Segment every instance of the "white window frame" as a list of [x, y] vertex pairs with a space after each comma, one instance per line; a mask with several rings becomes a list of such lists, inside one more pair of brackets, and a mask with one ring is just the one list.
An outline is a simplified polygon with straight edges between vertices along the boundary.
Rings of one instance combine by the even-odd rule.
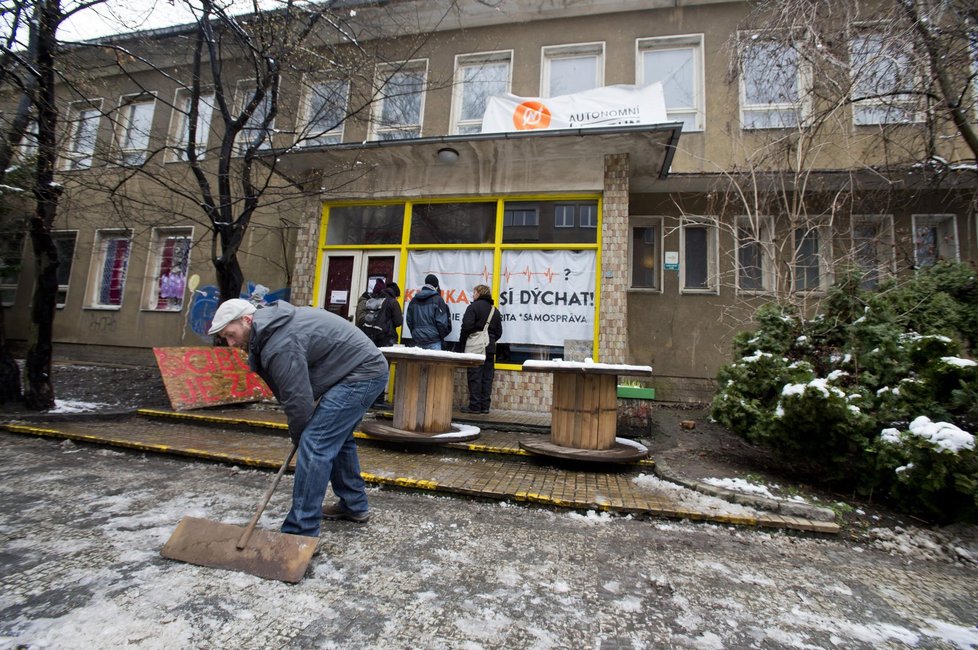
[[[904, 99], [889, 97], [874, 99], [853, 100], [851, 104], [853, 126], [872, 126], [919, 123], [925, 119], [919, 98], [911, 95]], [[861, 93], [857, 91], [858, 81], [855, 68], [856, 44], [857, 39], [866, 39], [881, 38], [886, 46], [886, 36], [878, 31], [874, 31], [873, 26], [864, 24], [855, 26], [849, 38], [848, 51], [850, 63], [849, 74], [852, 81], [852, 94], [857, 96]], [[907, 73], [911, 78], [911, 90], [921, 83], [920, 70], [915, 67], [911, 43], [901, 43], [895, 46], [900, 55], [907, 55]], [[910, 114], [910, 119], [872, 119], [873, 111], [890, 108], [897, 116], [902, 110]], [[908, 47], [912, 50], [907, 53]]]
[[[61, 168], [65, 170], [71, 170], [86, 169], [92, 166], [96, 149], [102, 114], [101, 108], [102, 100], [98, 99], [72, 103], [69, 109], [69, 125]], [[88, 123], [93, 129], [89, 141], [84, 142], [85, 147], [80, 147], [81, 142], [82, 126]]]
[[551, 65], [553, 61], [580, 58], [595, 57], [595, 74], [594, 83], [588, 88], [582, 88], [578, 92], [604, 86], [605, 48], [605, 42], [597, 42], [570, 44], [551, 46], [544, 46], [541, 50], [541, 78], [540, 91], [541, 97], [551, 97], [551, 84], [552, 80]]
[[[187, 162], [186, 150], [189, 138], [189, 114], [192, 91], [185, 89], [178, 89], [175, 95], [169, 131], [170, 135], [169, 140], [171, 144], [167, 154], [167, 162]], [[205, 159], [215, 101], [214, 91], [210, 90], [201, 91], [199, 97], [195, 146], [198, 160]]]
[[[349, 80], [317, 77], [310, 77], [306, 79], [305, 90], [301, 107], [301, 131], [297, 135], [297, 145], [304, 147], [323, 146], [340, 144], [343, 140], [350, 98], [350, 84]], [[322, 126], [316, 124], [314, 111], [315, 107], [314, 101], [320, 88], [339, 83], [342, 96], [342, 107], [336, 105], [337, 110], [342, 110], [343, 115], [338, 124], [326, 131], [322, 131]], [[324, 109], [323, 114], [328, 113]]]
[[[736, 218], [735, 237], [735, 251], [734, 256], [735, 262], [737, 291], [742, 294], [760, 294], [772, 292], [775, 288], [774, 243], [774, 237], [775, 227], [774, 218], [770, 216], [762, 216], [756, 217], [741, 215]], [[748, 288], [743, 286], [743, 267], [740, 255], [742, 247], [746, 245], [754, 245], [758, 247], [760, 254], [760, 276], [761, 288]], [[741, 235], [745, 228], [758, 236], [751, 236], [749, 241]]]
[[943, 238], [952, 237], [953, 241], [949, 243], [945, 241], [943, 246], [940, 241], [936, 241], [937, 249], [935, 257], [935, 262], [949, 259], [954, 262], [960, 261], [960, 250], [959, 237], [956, 214], [948, 213], [939, 214], [911, 214], [912, 230], [912, 237], [915, 268], [924, 268], [924, 264], [918, 253], [919, 246], [918, 233], [918, 228], [935, 228], [935, 239], [942, 237], [943, 229]]
[[451, 115], [452, 135], [480, 133], [484, 111], [478, 118], [472, 117], [465, 119], [462, 114], [465, 103], [466, 89], [477, 83], [483, 86], [493, 82], [481, 80], [466, 81], [465, 77], [468, 70], [503, 63], [507, 66], [505, 85], [499, 92], [507, 93], [511, 91], [513, 66], [513, 50], [499, 50], [501, 51], [484, 52], [460, 55], [456, 55]]
[[[595, 229], [598, 227], [598, 208], [596, 204], [592, 205], [578, 204], [576, 207], [576, 211], [580, 228]], [[586, 220], [584, 209], [587, 209], [588, 212]]]
[[[370, 135], [370, 140], [392, 140], [422, 138], [428, 80], [428, 59], [416, 59], [397, 63], [377, 65], [375, 69], [374, 81], [375, 87], [375, 99], [372, 113]], [[383, 80], [401, 74], [416, 74], [420, 72], [422, 87], [419, 97], [419, 108], [416, 122], [391, 125], [383, 125], [383, 121], [385, 103], [391, 99], [384, 95], [391, 86]], [[400, 134], [407, 134], [402, 137], [384, 137], [388, 135], [395, 136]]]
[[25, 160], [32, 157], [37, 154], [38, 146], [38, 125], [35, 119], [31, 119], [25, 128], [23, 136], [17, 147], [16, 156], [18, 160]]
[[[539, 227], [539, 211], [538, 207], [527, 207], [516, 205], [518, 206], [504, 206], [504, 228], [509, 227]], [[516, 223], [518, 215], [520, 223]]]
[[[115, 137], [116, 157], [118, 164], [125, 166], [140, 166], [146, 162], [155, 115], [156, 97], [148, 92], [120, 97]], [[134, 119], [137, 112], [144, 112], [148, 110], [148, 120], [144, 130], [142, 124], [138, 124]]]
[[[95, 240], [92, 252], [87, 295], [87, 308], [103, 310], [120, 310], [125, 301], [125, 286], [130, 264], [132, 260], [133, 236], [133, 231], [129, 229], [98, 229], [95, 234]], [[125, 239], [129, 242], [127, 252], [127, 258], [120, 288], [120, 300], [118, 305], [100, 302], [101, 290], [101, 280], [108, 252], [108, 242], [120, 239]]]
[[[785, 35], [771, 32], [741, 31], [738, 34], [738, 53], [739, 117], [742, 129], [746, 131], [754, 131], [776, 129], [794, 129], [803, 126], [808, 116], [807, 90], [810, 86], [810, 75], [801, 57], [796, 56], [794, 77], [797, 102], [778, 102], [774, 101], [755, 103], [751, 103], [748, 98], [746, 63], [749, 59], [747, 49], [752, 45], [767, 42], [782, 45], [785, 41]], [[782, 118], [765, 124], [754, 123], [755, 118], [748, 117], [750, 113], [774, 116], [781, 114]], [[796, 116], [794, 122], [783, 119], [792, 115]], [[773, 37], [769, 39], [763, 38], [766, 34]], [[788, 47], [787, 52], [796, 51]]]
[[184, 283], [189, 275], [190, 259], [193, 242], [193, 226], [184, 227], [154, 227], [151, 232], [150, 245], [143, 285], [141, 310], [145, 311], [160, 312], [181, 312], [186, 304], [186, 289], [181, 297], [179, 304], [160, 307], [160, 285], [163, 256], [166, 244], [169, 239], [185, 239], [188, 243], [185, 266]]
[[[793, 225], [790, 232], [791, 242], [791, 292], [811, 294], [825, 292], [832, 283], [833, 279], [831, 262], [832, 258], [832, 235], [831, 230], [828, 226], [820, 224]], [[797, 236], [802, 231], [804, 236], [814, 233], [817, 237], [818, 250], [816, 254], [818, 258], [818, 283], [816, 287], [799, 287], [799, 247], [800, 243]]]
[[[253, 125], [261, 122], [265, 118], [256, 119], [261, 114], [262, 106], [267, 106], [266, 110], [270, 110], [271, 98], [271, 89], [270, 87], [261, 103], [255, 111], [237, 136], [235, 151], [238, 156], [242, 156], [254, 140], [247, 135], [253, 132], [257, 133], [261, 130]], [[237, 113], [239, 116], [257, 89], [256, 79], [244, 79], [238, 81], [236, 88], [236, 101]], [[275, 129], [276, 116], [268, 126], [266, 132], [258, 148], [259, 151], [270, 149], [273, 145], [272, 140]]]
[[[877, 284], [894, 275], [896, 271], [894, 228], [894, 219], [892, 214], [853, 214], [850, 219], [850, 239], [852, 246], [852, 255], [854, 266], [864, 269], [867, 274], [875, 272], [877, 279]], [[876, 269], [868, 269], [860, 264], [859, 245], [864, 240], [856, 240], [856, 228], [870, 224], [876, 228], [876, 235], [871, 243], [874, 247], [874, 252], [876, 260]], [[869, 281], [872, 278], [865, 278], [861, 283], [862, 288], [873, 288]]]
[[[633, 216], [629, 218], [628, 229], [628, 273], [629, 291], [648, 293], [663, 293], [663, 247], [664, 243], [663, 226], [663, 218], [652, 216]], [[655, 228], [655, 235], [652, 244], [655, 248], [655, 258], [652, 262], [653, 280], [654, 287], [636, 286], [634, 282], [634, 228]]]
[[[719, 291], [719, 255], [717, 217], [683, 217], [681, 221], [680, 236], [680, 266], [681, 272], [680, 283], [680, 293], [685, 294], [702, 294], [717, 295]], [[687, 273], [691, 266], [687, 256], [688, 230], [704, 228], [707, 235], [706, 243], [707, 247], [705, 263], [706, 267], [706, 287], [689, 287]]]
[[692, 105], [669, 108], [669, 98], [666, 96], [667, 118], [671, 121], [680, 121], [684, 122], [683, 131], [688, 132], [705, 131], [705, 83], [703, 51], [704, 35], [703, 33], [662, 37], [636, 38], [636, 84], [642, 86], [650, 84], [645, 64], [646, 53], [686, 50], [692, 50], [693, 70]]
[[70, 235], [75, 240], [72, 249], [72, 257], [66, 260], [60, 256], [61, 252], [59, 248], [59, 273], [65, 266], [65, 262], [68, 261], [68, 275], [67, 282], [63, 284], [59, 283], [58, 287], [56, 307], [60, 309], [64, 308], [67, 302], [68, 294], [70, 286], [71, 274], [74, 268], [74, 257], [78, 250], [79, 230], [54, 230], [51, 234], [53, 240], [65, 238]]
[[[576, 204], [561, 204], [559, 203], [554, 205], [554, 229], [570, 229], [576, 226]], [[569, 224], [567, 217], [569, 211]]]

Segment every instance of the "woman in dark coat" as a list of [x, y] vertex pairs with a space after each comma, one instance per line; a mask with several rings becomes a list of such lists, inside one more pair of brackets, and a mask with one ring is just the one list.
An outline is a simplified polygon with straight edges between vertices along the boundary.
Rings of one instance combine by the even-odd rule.
[[466, 413], [489, 413], [491, 405], [491, 394], [494, 370], [496, 343], [502, 336], [502, 319], [498, 309], [493, 309], [494, 302], [487, 285], [477, 285], [474, 290], [476, 298], [466, 309], [463, 315], [460, 334], [459, 349], [464, 351], [466, 341], [470, 334], [483, 329], [491, 312], [492, 316], [488, 326], [489, 343], [485, 351], [485, 362], [480, 366], [467, 369], [467, 374], [469, 393], [469, 405], [460, 410]]

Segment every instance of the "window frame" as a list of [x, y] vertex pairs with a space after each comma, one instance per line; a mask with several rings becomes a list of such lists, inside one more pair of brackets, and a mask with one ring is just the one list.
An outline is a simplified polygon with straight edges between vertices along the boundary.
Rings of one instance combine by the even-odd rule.
[[[405, 140], [422, 138], [424, 129], [424, 120], [428, 87], [429, 62], [428, 58], [423, 58], [385, 64], [379, 64], [375, 66], [374, 79], [374, 100], [371, 115], [369, 134], [369, 141]], [[422, 90], [418, 93], [419, 101], [417, 123], [403, 123], [391, 126], [383, 125], [384, 106], [389, 98], [384, 96], [382, 92], [394, 75], [416, 73], [420, 71]], [[408, 133], [416, 128], [417, 132], [413, 135], [385, 139], [382, 135], [389, 134]], [[392, 71], [386, 82], [380, 83], [384, 71]]]
[[[784, 48], [789, 52], [796, 52], [794, 80], [797, 102], [776, 102], [752, 103], [748, 101], [746, 80], [747, 80], [746, 66], [749, 59], [746, 53], [748, 46], [762, 42], [781, 44], [785, 42], [777, 38], [760, 38], [766, 34], [776, 36], [776, 32], [760, 30], [762, 31], [737, 31], [738, 47], [738, 95], [740, 128], [745, 131], [759, 131], [785, 129], [796, 129], [804, 126], [808, 120], [809, 110], [807, 95], [811, 84], [811, 74], [804, 62], [794, 48]], [[792, 125], [781, 120], [778, 124], [771, 123], [760, 126], [753, 122], [748, 123], [746, 116], [749, 112], [770, 115], [783, 114], [794, 115], [796, 119]]]
[[606, 45], [604, 41], [546, 46], [541, 47], [541, 65], [540, 96], [544, 98], [552, 97], [551, 90], [552, 79], [551, 66], [552, 62], [556, 60], [591, 57], [596, 58], [594, 86], [573, 92], [582, 92], [603, 86], [605, 75]]
[[[734, 252], [736, 288], [738, 293], [743, 294], [755, 295], [771, 293], [775, 290], [775, 257], [774, 244], [775, 220], [773, 216], [764, 215], [757, 217], [746, 215], [736, 216], [734, 233], [735, 247]], [[744, 288], [743, 283], [743, 267], [740, 256], [741, 250], [746, 244], [752, 244], [758, 246], [760, 251], [760, 258], [761, 288]], [[741, 235], [745, 222], [751, 230], [756, 230], [760, 237], [752, 237], [751, 242], [745, 242]]]
[[[189, 162], [185, 152], [189, 138], [189, 109], [192, 96], [192, 91], [181, 87], [175, 93], [168, 139], [169, 143], [166, 160], [170, 162]], [[211, 89], [200, 91], [197, 121], [197, 137], [195, 144], [198, 160], [203, 160], [206, 156], [215, 104], [215, 92]], [[199, 109], [204, 106], [209, 106], [205, 119], [204, 111]]]
[[[78, 249], [78, 242], [79, 230], [54, 230], [51, 234], [53, 240], [66, 239], [70, 235], [74, 241], [72, 245], [72, 255], [68, 262], [68, 272], [67, 283], [63, 284], [59, 282], [57, 294], [56, 309], [63, 309], [67, 303], [71, 280], [71, 274], [74, 268], [74, 259]], [[65, 260], [61, 255], [61, 251], [59, 248], [59, 273], [65, 266]]]
[[[853, 127], [874, 127], [921, 123], [925, 119], [920, 100], [912, 95], [906, 100], [898, 100], [892, 97], [874, 98], [859, 100], [852, 99], [857, 89], [858, 79], [855, 73], [855, 41], [860, 38], [867, 39], [878, 37], [885, 47], [886, 36], [871, 24], [862, 23], [852, 26], [847, 43], [849, 61], [848, 72], [851, 83], [850, 96], [851, 116]], [[893, 106], [898, 113], [901, 109], [910, 112], [910, 120], [894, 120], [874, 121], [862, 120], [858, 117], [860, 107], [872, 111]], [[910, 75], [911, 90], [922, 82], [921, 71], [914, 63], [913, 47], [907, 56], [907, 67], [906, 74]]]
[[[957, 214], [951, 213], [913, 213], [911, 217], [911, 240], [913, 247], [915, 269], [925, 268], [918, 256], [918, 247], [917, 230], [921, 225], [920, 221], [931, 222], [926, 226], [938, 228], [945, 223], [950, 223], [953, 237], [954, 257], [953, 262], [960, 262], [960, 244]], [[943, 260], [939, 251], [935, 259], [934, 264]], [[940, 245], [937, 250], [940, 251]]]
[[[472, 134], [481, 132], [481, 126], [484, 113], [479, 117], [478, 121], [473, 118], [465, 120], [462, 116], [466, 88], [473, 83], [487, 84], [487, 81], [471, 82], [466, 82], [464, 78], [465, 70], [490, 64], [505, 63], [507, 67], [505, 86], [503, 92], [511, 93], [514, 62], [514, 51], [511, 49], [455, 55], [454, 78], [450, 122], [452, 135]], [[478, 130], [466, 132], [464, 129], [477, 126]]]
[[[349, 113], [350, 91], [351, 87], [350, 80], [319, 76], [309, 76], [306, 80], [305, 89], [300, 107], [300, 130], [297, 134], [296, 144], [301, 147], [329, 146], [343, 143], [345, 132], [346, 118]], [[318, 132], [313, 136], [313, 129], [320, 129], [313, 120], [314, 97], [316, 89], [329, 84], [340, 84], [342, 87], [343, 107], [335, 106], [343, 112], [343, 117], [335, 127], [327, 131]]]
[[[681, 218], [680, 233], [680, 294], [719, 295], [719, 230], [717, 226], [717, 218], [708, 216], [696, 217], [688, 217]], [[687, 273], [690, 266], [687, 253], [687, 231], [693, 228], [704, 228], [707, 233], [706, 243], [707, 247], [705, 263], [706, 269], [707, 287], [687, 287]]]
[[[121, 166], [130, 167], [137, 167], [146, 163], [149, 153], [155, 115], [157, 97], [152, 93], [138, 93], [121, 97], [119, 101], [114, 141], [115, 149], [115, 162]], [[137, 132], [138, 125], [133, 120], [136, 110], [148, 106], [149, 111], [148, 120], [148, 129], [143, 133]], [[130, 138], [134, 131], [139, 138]], [[129, 155], [135, 156], [133, 160], [126, 160]]]
[[[96, 230], [90, 265], [86, 302], [86, 309], [119, 311], [122, 307], [125, 299], [125, 287], [129, 268], [132, 258], [133, 231], [129, 229], [108, 228]], [[99, 301], [102, 291], [101, 281], [108, 252], [108, 242], [123, 239], [128, 241], [126, 260], [122, 274], [122, 283], [119, 289], [120, 297], [118, 305], [100, 303]]]
[[[0, 305], [4, 308], [13, 307], [16, 303], [26, 251], [26, 247], [29, 241], [26, 228], [15, 231], [16, 235], [20, 235], [20, 240], [10, 249], [12, 253], [19, 248], [19, 256], [18, 258], [20, 269], [16, 274], [11, 276], [12, 282], [3, 282], [6, 276], [0, 275]], [[4, 292], [8, 292], [13, 296], [9, 302], [3, 299]], [[7, 245], [5, 240], [3, 245]]]
[[[102, 99], [76, 101], [70, 104], [68, 113], [70, 117], [60, 166], [63, 171], [71, 171], [89, 169], [94, 164], [95, 152], [97, 148], [102, 116]], [[90, 146], [83, 150], [78, 149], [79, 135], [82, 125], [90, 121], [94, 121], [94, 130], [91, 136]]]
[[[651, 52], [661, 52], [691, 49], [693, 56], [693, 105], [688, 107], [669, 109], [667, 99], [666, 106], [667, 118], [671, 121], [682, 121], [684, 125], [683, 132], [702, 132], [706, 129], [704, 54], [704, 33], [659, 37], [636, 38], [636, 84], [642, 86], [647, 85], [645, 65], [645, 54]], [[686, 128], [686, 123], [681, 116], [692, 116], [693, 128]]]
[[[791, 278], [791, 293], [804, 294], [816, 294], [826, 292], [833, 282], [833, 278], [831, 262], [832, 258], [832, 233], [829, 227], [823, 224], [808, 224], [806, 225], [791, 225], [791, 233], [792, 253], [790, 262]], [[806, 229], [806, 234], [815, 233], [817, 237], [818, 250], [816, 254], [818, 258], [818, 286], [814, 288], [807, 286], [799, 287], [799, 243], [796, 237], [801, 229]]]
[[[628, 289], [631, 292], [652, 293], [659, 294], [663, 293], [664, 237], [663, 228], [664, 218], [660, 216], [631, 216], [628, 221]], [[654, 228], [655, 232], [653, 244], [655, 248], [652, 268], [653, 274], [653, 287], [637, 286], [633, 283], [635, 273], [634, 266], [634, 228]]]
[[[264, 131], [261, 142], [255, 151], [264, 151], [272, 148], [276, 122], [278, 115], [273, 118], [266, 128], [260, 128], [256, 126], [251, 126], [256, 117], [260, 112], [263, 106], [267, 106], [266, 111], [271, 109], [271, 88], [266, 93], [261, 103], [256, 107], [255, 111], [236, 136], [235, 140], [234, 155], [241, 157], [254, 142], [245, 135], [254, 132]], [[257, 90], [257, 79], [239, 79], [236, 85], [236, 97], [235, 104], [238, 116], [243, 111], [245, 106]]]
[[162, 266], [164, 261], [163, 254], [165, 250], [166, 244], [169, 239], [184, 239], [188, 241], [185, 265], [188, 278], [191, 261], [191, 253], [193, 246], [193, 226], [169, 226], [152, 228], [142, 292], [141, 311], [160, 313], [181, 312], [186, 305], [186, 290], [180, 300], [180, 305], [160, 308], [160, 283]]
[[[877, 275], [877, 284], [895, 275], [896, 271], [896, 264], [894, 226], [894, 218], [892, 214], [882, 214], [860, 213], [851, 215], [849, 232], [851, 247], [851, 252], [854, 266], [864, 270], [864, 276], [868, 276], [871, 271], [859, 263], [859, 245], [857, 241], [855, 231], [858, 226], [866, 224], [877, 226], [877, 234], [873, 241], [877, 263], [874, 270]], [[865, 280], [861, 280], [860, 286], [865, 289], [872, 289], [869, 285], [864, 285]]]

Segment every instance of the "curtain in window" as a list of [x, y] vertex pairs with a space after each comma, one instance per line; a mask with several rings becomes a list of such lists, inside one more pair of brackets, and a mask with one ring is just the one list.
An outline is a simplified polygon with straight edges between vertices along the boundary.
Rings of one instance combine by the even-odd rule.
[[104, 305], [119, 306], [122, 302], [123, 292], [127, 267], [130, 243], [128, 239], [111, 239], [106, 242], [106, 249], [99, 294], [99, 304]]
[[172, 309], [181, 307], [185, 290], [188, 256], [191, 240], [187, 237], [168, 237], [165, 241], [161, 253], [157, 290], [158, 298], [156, 309]]

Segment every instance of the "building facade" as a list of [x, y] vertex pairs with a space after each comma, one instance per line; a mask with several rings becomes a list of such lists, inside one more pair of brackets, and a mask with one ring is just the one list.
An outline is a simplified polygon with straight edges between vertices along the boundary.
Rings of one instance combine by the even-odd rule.
[[[254, 292], [351, 316], [358, 296], [378, 277], [399, 283], [405, 307], [427, 273], [437, 274], [457, 327], [474, 285], [489, 284], [504, 320], [493, 406], [528, 411], [549, 409], [549, 377], [520, 371], [524, 359], [556, 358], [653, 365], [658, 398], [679, 401], [707, 399], [734, 333], [749, 327], [751, 312], [766, 300], [784, 299], [814, 310], [843, 265], [861, 269], [868, 287], [943, 259], [978, 260], [973, 175], [913, 165], [924, 125], [912, 108], [858, 100], [824, 111], [825, 96], [807, 93], [816, 77], [794, 50], [751, 24], [746, 2], [627, 0], [615, 3], [557, 2], [464, 3], [447, 13], [436, 3], [396, 3], [426, 35], [423, 44], [408, 48], [400, 35], [374, 44], [392, 53], [361, 76], [282, 75], [282, 96], [263, 160], [274, 169], [274, 198], [256, 212], [241, 249], [247, 294]], [[178, 149], [189, 133], [178, 78], [188, 61], [175, 47], [186, 34], [178, 28], [130, 37], [127, 48], [144, 48], [160, 66], [135, 66], [89, 79], [90, 96], [65, 95], [67, 131], [63, 134], [65, 193], [55, 236], [64, 259], [54, 341], [58, 355], [114, 361], [151, 362], [151, 347], [207, 344], [206, 327], [220, 298], [213, 277], [210, 223], [194, 215], [192, 198], [138, 179], [127, 180], [146, 201], [106, 199], [104, 180], [134, 166], [157, 165], [172, 177], [188, 174]], [[482, 132], [486, 97], [508, 93], [537, 101], [613, 86], [645, 86], [662, 83], [666, 112], [664, 123]], [[26, 270], [2, 284], [9, 338], [26, 340], [32, 275]], [[854, 32], [848, 53], [854, 63], [886, 45]], [[942, 159], [966, 158], [961, 144], [950, 137]], [[357, 19], [388, 21], [364, 5]], [[248, 85], [247, 71], [241, 69], [231, 84]], [[207, 147], [207, 124], [196, 135]], [[463, 381], [455, 395], [464, 404]]]

